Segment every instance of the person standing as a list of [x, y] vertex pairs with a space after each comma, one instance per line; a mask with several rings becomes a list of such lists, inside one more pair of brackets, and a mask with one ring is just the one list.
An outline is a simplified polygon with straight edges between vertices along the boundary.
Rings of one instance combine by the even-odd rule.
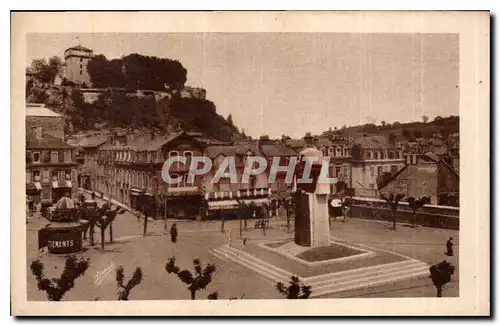
[[454, 246], [453, 242], [453, 238], [451, 237], [450, 236], [446, 244], [446, 250], [445, 254], [448, 256], [453, 256], [453, 246]]
[[175, 222], [170, 229], [171, 242], [174, 243], [178, 242], [177, 241], [178, 232], [177, 227]]

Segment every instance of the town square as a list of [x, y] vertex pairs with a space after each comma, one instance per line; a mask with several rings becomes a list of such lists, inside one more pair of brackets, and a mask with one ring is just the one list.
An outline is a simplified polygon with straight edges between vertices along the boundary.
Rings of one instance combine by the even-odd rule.
[[[164, 35], [59, 34], [29, 36], [24, 109], [26, 125], [26, 277], [28, 301], [202, 300], [459, 297], [460, 209], [460, 119], [458, 115], [458, 37], [451, 35], [318, 34], [314, 40], [304, 34], [256, 33]], [[165, 50], [154, 45], [159, 42], [179, 45]], [[420, 81], [422, 68], [435, 73]], [[355, 48], [360, 59], [353, 58], [348, 48]], [[242, 49], [241, 61], [233, 49]], [[391, 56], [392, 51], [401, 51], [397, 58]], [[416, 37], [422, 46], [414, 46]]]

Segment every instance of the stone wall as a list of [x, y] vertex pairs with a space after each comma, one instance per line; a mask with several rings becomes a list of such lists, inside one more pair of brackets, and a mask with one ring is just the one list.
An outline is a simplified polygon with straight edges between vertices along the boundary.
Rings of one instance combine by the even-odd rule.
[[[428, 205], [421, 208], [417, 211], [415, 223], [423, 226], [459, 230], [459, 209], [457, 208], [444, 206]], [[354, 200], [350, 214], [352, 217], [366, 219], [388, 221], [392, 221], [392, 213], [385, 202], [381, 201], [374, 201]], [[413, 213], [407, 203], [401, 203], [396, 213], [396, 221], [402, 223], [408, 223], [412, 222], [414, 218]]]

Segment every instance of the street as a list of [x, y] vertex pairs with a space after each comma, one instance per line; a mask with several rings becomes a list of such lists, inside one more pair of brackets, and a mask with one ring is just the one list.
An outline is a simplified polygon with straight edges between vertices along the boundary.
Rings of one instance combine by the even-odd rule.
[[[286, 233], [286, 220], [282, 218], [271, 218], [270, 228], [264, 236], [262, 230], [253, 229], [254, 222], [249, 220], [248, 227], [240, 239], [238, 220], [225, 221], [225, 230], [221, 233], [221, 221], [168, 221], [168, 228], [175, 222], [179, 231], [178, 241], [174, 245], [170, 240], [170, 236], [164, 234], [164, 221], [148, 221], [148, 235], [144, 238], [142, 234], [143, 221], [128, 211], [117, 217], [113, 224], [114, 244], [107, 243], [103, 252], [99, 243], [92, 247], [87, 247], [81, 255], [90, 258], [90, 266], [85, 275], [76, 280], [74, 289], [67, 293], [63, 300], [116, 300], [117, 288], [115, 278], [115, 270], [119, 265], [124, 267], [126, 281], [131, 276], [136, 267], [141, 267], [144, 281], [131, 291], [131, 300], [190, 299], [190, 295], [185, 284], [165, 271], [165, 265], [170, 257], [175, 257], [178, 265], [181, 269], [193, 269], [192, 259], [199, 258], [204, 267], [207, 263], [215, 264], [216, 270], [208, 287], [197, 294], [197, 298], [205, 299], [209, 293], [217, 291], [220, 299], [236, 298], [257, 299], [276, 299], [281, 297], [272, 282], [244, 266], [222, 257], [217, 257], [209, 252], [226, 244], [243, 242], [244, 237], [248, 245], [264, 240], [291, 239], [294, 233]], [[429, 264], [434, 264], [448, 258], [457, 268], [453, 280], [445, 287], [444, 296], [458, 296], [458, 245], [453, 258], [444, 255], [445, 243], [448, 237], [452, 236], [458, 244], [458, 231], [428, 228], [411, 228], [399, 226], [396, 231], [391, 230], [388, 223], [355, 219], [349, 219], [345, 222], [332, 221], [331, 237], [352, 243], [408, 256]], [[411, 280], [405, 280], [383, 285], [329, 294], [320, 297], [435, 297], [435, 289], [429, 277], [419, 277]], [[43, 219], [32, 219], [27, 225], [28, 300], [46, 300], [45, 294], [37, 289], [35, 280], [29, 269], [30, 262], [39, 256], [45, 265], [46, 275], [53, 277], [59, 276], [64, 265], [64, 257], [37, 253], [37, 229], [48, 222]], [[106, 242], [110, 232], [106, 230]]]

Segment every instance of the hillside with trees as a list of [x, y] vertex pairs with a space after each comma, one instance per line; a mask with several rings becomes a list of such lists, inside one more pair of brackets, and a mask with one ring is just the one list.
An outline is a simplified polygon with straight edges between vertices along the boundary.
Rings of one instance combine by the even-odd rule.
[[455, 133], [459, 133], [460, 126], [459, 123], [459, 116], [453, 116], [444, 117], [438, 116], [431, 122], [427, 116], [422, 116], [422, 122], [417, 122], [401, 123], [397, 122], [389, 123], [383, 121], [378, 125], [370, 123], [354, 126], [344, 126], [339, 129], [330, 129], [322, 133], [323, 135], [328, 136], [340, 131], [352, 137], [359, 136], [365, 134], [375, 134], [384, 135], [388, 137], [393, 136], [410, 141], [414, 141], [419, 138], [431, 138], [436, 134], [440, 135], [445, 138]]
[[[29, 71], [35, 79], [26, 83], [26, 101], [34, 103], [45, 103], [47, 107], [64, 115], [67, 135], [80, 131], [93, 130], [104, 130], [114, 128], [133, 128], [147, 130], [159, 129], [170, 130], [178, 126], [187, 131], [195, 131], [223, 141], [228, 141], [239, 135], [238, 129], [232, 122], [217, 114], [215, 104], [208, 100], [192, 98], [182, 98], [179, 91], [183, 88], [186, 81], [187, 72], [180, 62], [174, 60], [131, 54], [120, 59], [108, 60], [102, 55], [97, 56], [88, 63], [88, 71], [94, 88], [101, 88], [103, 91], [93, 103], [85, 103], [81, 90], [65, 80], [62, 85], [54, 85], [54, 79], [61, 71], [61, 61], [56, 57], [47, 60], [43, 59], [33, 60]], [[152, 95], [140, 96], [133, 91], [137, 89], [144, 89], [162, 92], [161, 96]]]

